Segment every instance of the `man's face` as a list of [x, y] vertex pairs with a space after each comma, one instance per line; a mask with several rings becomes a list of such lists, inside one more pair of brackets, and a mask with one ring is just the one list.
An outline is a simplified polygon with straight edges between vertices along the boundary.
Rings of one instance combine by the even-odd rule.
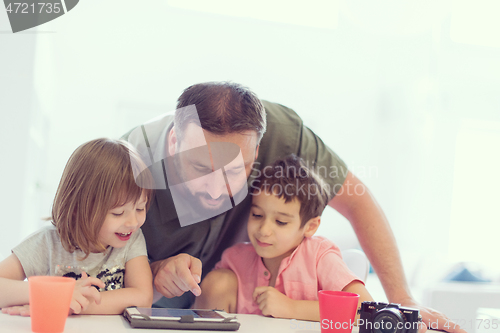
[[257, 138], [257, 132], [249, 131], [242, 133], [234, 133], [221, 136], [204, 130], [198, 125], [190, 123], [182, 133], [182, 137], [178, 140], [174, 127], [170, 132], [168, 146], [169, 154], [174, 157], [177, 171], [183, 180], [188, 194], [195, 198], [195, 203], [205, 210], [212, 211], [219, 209], [224, 205], [231, 204], [229, 198], [237, 194], [245, 186], [258, 153]]

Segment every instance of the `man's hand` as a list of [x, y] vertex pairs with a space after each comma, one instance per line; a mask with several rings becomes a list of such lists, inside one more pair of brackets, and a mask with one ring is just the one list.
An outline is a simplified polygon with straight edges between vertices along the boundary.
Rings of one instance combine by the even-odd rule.
[[12, 315], [18, 315], [23, 316], [25, 317], [30, 316], [30, 309], [29, 305], [24, 305], [22, 306], [14, 306], [2, 308], [2, 313]]
[[69, 314], [78, 314], [87, 309], [89, 305], [93, 302], [100, 304], [101, 299], [101, 295], [94, 285], [104, 289], [105, 285], [100, 279], [93, 277], [88, 277], [86, 273], [82, 271], [82, 278], [76, 281], [72, 298], [70, 305], [70, 310]]
[[291, 299], [274, 288], [269, 286], [263, 286], [255, 288], [253, 295], [253, 299], [258, 305], [263, 315], [268, 316], [272, 316], [276, 318], [293, 318], [293, 304], [294, 300]]
[[452, 333], [466, 333], [466, 331], [449, 319], [443, 314], [435, 310], [421, 305], [412, 299], [408, 299], [408, 300], [401, 302], [401, 306], [413, 308], [420, 310], [420, 314], [422, 317], [422, 321], [423, 325], [419, 328], [419, 333], [423, 333], [427, 331], [427, 329], [440, 330], [446, 331]]
[[199, 259], [184, 253], [181, 254], [168, 258], [162, 261], [153, 263], [151, 265], [154, 277], [154, 285], [157, 291], [167, 298], [171, 298], [179, 296], [190, 290], [195, 296], [201, 295], [201, 290], [198, 284], [201, 282], [202, 264]]

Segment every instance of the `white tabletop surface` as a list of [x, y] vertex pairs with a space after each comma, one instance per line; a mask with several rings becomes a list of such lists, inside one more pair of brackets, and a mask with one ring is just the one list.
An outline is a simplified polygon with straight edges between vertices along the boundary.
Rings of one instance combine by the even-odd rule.
[[[68, 317], [65, 327], [64, 333], [120, 333], [124, 332], [131, 333], [152, 333], [156, 332], [181, 333], [196, 332], [196, 331], [176, 330], [138, 329], [131, 328], [128, 322], [123, 316], [117, 315], [73, 315]], [[260, 316], [261, 315], [237, 314], [236, 316], [241, 325], [237, 333], [317, 333], [321, 332], [321, 327], [319, 322], [302, 321], [293, 319], [282, 319]], [[11, 316], [6, 314], [0, 313], [0, 333], [31, 333], [31, 323], [29, 317]], [[198, 332], [232, 332], [230, 331], [197, 331]], [[354, 327], [352, 333], [358, 333], [358, 328]], [[433, 333], [438, 331], [428, 330], [427, 333]]]
[[[121, 316], [117, 315], [113, 316], [95, 315], [74, 315], [67, 318], [64, 333], [118, 333], [122, 332], [135, 333], [153, 333], [161, 330], [143, 329], [134, 329], [130, 327], [128, 322]], [[321, 331], [319, 322], [313, 322], [284, 319], [279, 319], [255, 315], [237, 314], [238, 321], [242, 324], [237, 332], [244, 333], [288, 332], [301, 333], [317, 333]], [[12, 316], [0, 313], [0, 333], [27, 333], [31, 332], [31, 323], [29, 317]], [[185, 333], [193, 331], [168, 330], [168, 332], [173, 332]], [[357, 333], [357, 327], [352, 332]], [[214, 331], [200, 331], [203, 332], [216, 332]]]

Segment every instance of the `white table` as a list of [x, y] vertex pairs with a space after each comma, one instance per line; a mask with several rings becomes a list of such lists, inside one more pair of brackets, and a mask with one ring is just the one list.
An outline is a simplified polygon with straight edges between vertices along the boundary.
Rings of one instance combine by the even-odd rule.
[[[128, 322], [123, 316], [115, 315], [73, 315], [67, 318], [64, 333], [120, 333], [124, 332], [129, 333], [145, 333], [166, 332], [170, 333], [209, 332], [232, 332], [230, 331], [197, 331], [175, 330], [137, 329], [131, 328]], [[237, 314], [238, 321], [241, 323], [239, 330], [234, 332], [243, 333], [321, 333], [321, 327], [319, 322], [302, 321], [293, 319], [280, 319], [256, 315], [242, 314]], [[6, 314], [0, 313], [0, 333], [31, 333], [31, 323], [29, 317], [11, 316]], [[352, 333], [359, 333], [358, 327], [354, 327]], [[438, 333], [438, 331], [428, 330], [427, 333]]]
[[[169, 330], [135, 329], [131, 328], [128, 322], [122, 316], [74, 315], [67, 318], [65, 329], [64, 333], [119, 333], [123, 332], [134, 333], [140, 333], [169, 332], [187, 333], [192, 331]], [[317, 333], [321, 331], [319, 322], [313, 322], [284, 319], [278, 319], [255, 315], [251, 315], [237, 314], [238, 321], [242, 324], [237, 332], [246, 333], [258, 333], [275, 332], [284, 333], [288, 332], [299, 333]], [[0, 313], [0, 333], [31, 333], [31, 323], [29, 317], [12, 316]], [[358, 329], [354, 328], [353, 333], [358, 333]], [[200, 331], [205, 333], [214, 331]]]
[[[427, 288], [424, 290], [424, 300], [423, 304], [441, 312], [461, 326], [469, 333], [485, 333], [481, 329], [481, 323], [476, 320], [477, 312], [478, 308], [500, 308], [500, 284], [496, 283], [477, 283], [455, 282], [443, 282]], [[486, 333], [495, 333], [492, 328], [488, 328]]]

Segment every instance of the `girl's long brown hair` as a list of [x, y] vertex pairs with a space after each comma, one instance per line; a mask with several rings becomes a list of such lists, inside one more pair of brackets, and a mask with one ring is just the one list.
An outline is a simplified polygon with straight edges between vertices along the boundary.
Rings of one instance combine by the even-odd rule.
[[52, 211], [52, 223], [56, 228], [60, 236], [63, 247], [70, 252], [80, 249], [85, 254], [84, 259], [95, 249], [104, 251], [104, 247], [98, 242], [98, 234], [109, 210], [129, 202], [137, 202], [143, 193], [148, 198], [146, 209], [148, 209], [152, 200], [152, 180], [148, 170], [139, 156], [131, 146], [125, 141], [101, 138], [87, 142], [76, 149], [69, 159], [64, 170], [54, 201]]

